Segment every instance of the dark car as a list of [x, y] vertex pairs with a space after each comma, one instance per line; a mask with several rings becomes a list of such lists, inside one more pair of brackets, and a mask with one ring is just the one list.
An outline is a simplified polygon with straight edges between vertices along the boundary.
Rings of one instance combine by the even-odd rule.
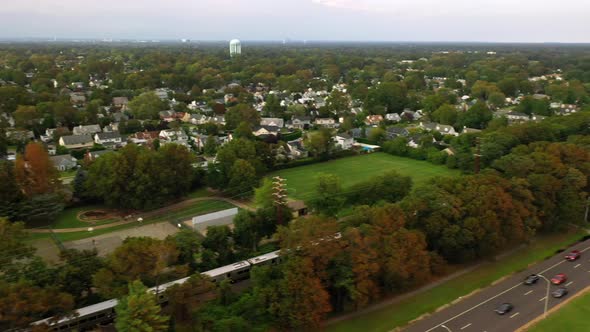
[[559, 274], [558, 274], [551, 279], [551, 282], [556, 285], [559, 285], [567, 281], [567, 277], [565, 274], [561, 273]]
[[574, 261], [580, 258], [581, 256], [581, 255], [580, 251], [576, 250], [573, 250], [565, 256], [565, 259], [569, 261]]
[[513, 305], [509, 303], [504, 303], [502, 304], [494, 310], [497, 314], [502, 315], [503, 315], [509, 312], [513, 309]]
[[531, 274], [525, 278], [524, 283], [526, 285], [532, 285], [536, 283], [539, 279], [539, 276], [535, 274]]
[[552, 296], [555, 298], [560, 298], [568, 294], [568, 292], [567, 288], [563, 287], [561, 287], [552, 292]]

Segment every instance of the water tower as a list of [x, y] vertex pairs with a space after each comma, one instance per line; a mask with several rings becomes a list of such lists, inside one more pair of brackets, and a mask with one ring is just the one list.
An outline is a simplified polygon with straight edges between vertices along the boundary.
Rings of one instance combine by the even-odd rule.
[[233, 57], [241, 54], [241, 43], [238, 39], [234, 39], [232, 40], [231, 40], [229, 45], [230, 49], [230, 56]]

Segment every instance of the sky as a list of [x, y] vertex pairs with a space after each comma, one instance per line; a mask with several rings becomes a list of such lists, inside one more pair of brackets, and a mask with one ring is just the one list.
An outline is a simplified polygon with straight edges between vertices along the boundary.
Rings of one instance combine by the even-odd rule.
[[332, 0], [0, 0], [0, 38], [87, 38], [110, 39], [160, 39], [229, 40], [235, 38], [246, 40], [275, 40], [370, 41], [470, 41], [495, 42], [590, 42], [590, 0]]

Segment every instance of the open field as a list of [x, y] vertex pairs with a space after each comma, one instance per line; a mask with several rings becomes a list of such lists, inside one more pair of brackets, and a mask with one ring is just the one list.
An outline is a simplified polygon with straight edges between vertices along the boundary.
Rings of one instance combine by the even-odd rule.
[[540, 261], [554, 254], [558, 249], [566, 247], [586, 235], [586, 231], [578, 230], [567, 233], [544, 236], [539, 236], [528, 246], [496, 261], [487, 263], [466, 274], [450, 280], [414, 296], [382, 306], [374, 310], [369, 310], [365, 313], [354, 315], [349, 319], [343, 320], [325, 327], [324, 331], [339, 332], [364, 330], [369, 331], [390, 331], [397, 327], [403, 326], [412, 320], [426, 313], [432, 312], [436, 309], [448, 303], [477, 289], [485, 287], [502, 277], [517, 271], [524, 270], [529, 264]]
[[[214, 200], [204, 200], [175, 210], [144, 219], [141, 225], [136, 222], [100, 229], [95, 229], [91, 232], [85, 231], [62, 233], [54, 233], [57, 238], [62, 242], [75, 241], [94, 237], [110, 233], [114, 233], [136, 228], [139, 226], [153, 224], [168, 222], [176, 223], [196, 216], [235, 207], [233, 204], [224, 201]], [[76, 216], [79, 210], [87, 210], [91, 207], [83, 207], [70, 211], [66, 211], [64, 216], [60, 216], [62, 227], [69, 224], [73, 227], [79, 227], [78, 223], [82, 224], [82, 227], [91, 227], [93, 226], [78, 220], [74, 221], [72, 218]], [[30, 233], [28, 237], [28, 242], [32, 245], [37, 246], [36, 242], [44, 243], [52, 237], [49, 233]]]
[[90, 205], [92, 206], [87, 206], [71, 208], [68, 208], [62, 211], [52, 226], [54, 229], [69, 228], [85, 227], [89, 227], [111, 223], [120, 220], [120, 218], [114, 217], [102, 220], [94, 221], [95, 222], [87, 221], [81, 221], [78, 217], [79, 214], [86, 211], [97, 210], [104, 210], [106, 207], [95, 205]]
[[163, 222], [155, 224], [141, 225], [134, 224], [133, 227], [130, 227], [106, 234], [98, 235], [96, 232], [92, 232], [93, 237], [68, 242], [63, 245], [68, 249], [87, 250], [97, 249], [99, 256], [106, 256], [117, 248], [128, 237], [140, 237], [145, 236], [159, 239], [163, 239], [170, 235], [174, 234], [179, 231], [179, 228], [167, 222]]
[[375, 153], [371, 154], [344, 158], [326, 162], [277, 171], [268, 176], [280, 176], [286, 179], [289, 195], [294, 198], [301, 199], [309, 198], [313, 194], [316, 183], [317, 176], [321, 173], [329, 173], [334, 174], [340, 177], [343, 188], [349, 187], [355, 184], [369, 179], [375, 176], [386, 172], [392, 170], [396, 171], [403, 175], [411, 176], [414, 182], [414, 186], [419, 185], [434, 177], [443, 176], [455, 176], [459, 174], [459, 171], [451, 170], [444, 166], [440, 166], [424, 161], [420, 161], [408, 158], [399, 157], [383, 153]]
[[543, 332], [566, 331], [590, 331], [590, 310], [590, 292], [586, 292], [585, 294], [573, 300], [560, 309], [526, 331], [533, 332]]

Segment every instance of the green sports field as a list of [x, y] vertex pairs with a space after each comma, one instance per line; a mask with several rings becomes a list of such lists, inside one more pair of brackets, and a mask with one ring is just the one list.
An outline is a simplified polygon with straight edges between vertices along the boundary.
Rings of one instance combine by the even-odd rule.
[[451, 170], [444, 166], [433, 165], [432, 163], [394, 156], [384, 153], [375, 153], [366, 155], [344, 158], [326, 162], [283, 170], [272, 173], [270, 176], [280, 176], [286, 179], [287, 187], [291, 198], [304, 199], [308, 198], [313, 194], [318, 175], [322, 173], [330, 173], [339, 176], [344, 189], [358, 183], [369, 179], [375, 176], [386, 172], [392, 170], [396, 171], [403, 175], [411, 176], [414, 182], [414, 186], [419, 185], [434, 177], [441, 176], [455, 176], [459, 174], [459, 171]]
[[529, 330], [531, 332], [543, 332], [566, 331], [590, 331], [590, 321], [588, 318], [590, 315], [590, 293], [587, 292], [586, 294], [574, 299], [554, 313], [550, 315], [547, 319], [543, 320]]

